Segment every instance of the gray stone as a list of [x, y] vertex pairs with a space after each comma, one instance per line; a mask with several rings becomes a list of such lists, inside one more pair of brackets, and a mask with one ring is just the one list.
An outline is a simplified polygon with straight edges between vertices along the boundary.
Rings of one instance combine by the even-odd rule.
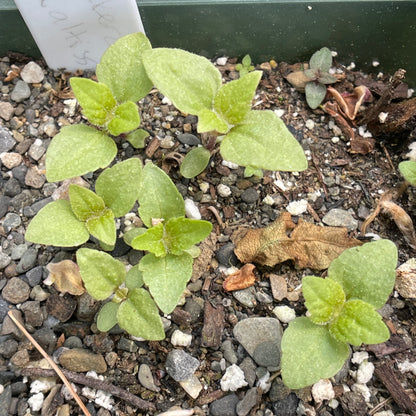
[[223, 352], [224, 356], [225, 359], [231, 364], [236, 364], [238, 359], [231, 340], [225, 340], [222, 344], [221, 348]]
[[42, 157], [46, 150], [41, 139], [36, 139], [35, 141], [30, 147], [28, 151], [28, 155], [33, 159], [37, 161]]
[[31, 326], [35, 328], [37, 327], [41, 327], [43, 323], [43, 314], [40, 305], [40, 301], [27, 301], [22, 304], [20, 308], [24, 315], [25, 321], [26, 324]]
[[7, 121], [11, 119], [13, 115], [14, 111], [14, 107], [8, 102], [0, 102], [0, 117]]
[[3, 227], [6, 233], [8, 233], [13, 229], [17, 228], [21, 223], [21, 218], [18, 214], [9, 212], [6, 216], [3, 223]]
[[256, 291], [256, 298], [258, 302], [268, 304], [273, 303], [273, 298], [269, 294], [262, 292], [258, 291], [257, 293]]
[[29, 284], [32, 288], [39, 284], [41, 281], [43, 277], [43, 266], [36, 266], [27, 272], [26, 275]]
[[3, 218], [8, 211], [8, 209], [10, 202], [11, 198], [8, 196], [1, 195], [0, 198], [0, 219]]
[[250, 387], [253, 387], [255, 383], [256, 379], [256, 365], [252, 359], [248, 356], [246, 356], [240, 364], [239, 366], [244, 373], [244, 375], [245, 379]]
[[287, 387], [285, 386], [283, 382], [280, 378], [276, 378], [273, 382], [270, 389], [269, 393], [269, 397], [272, 402], [279, 401], [284, 399], [290, 394], [291, 390]]
[[21, 191], [21, 187], [19, 182], [16, 178], [12, 177], [6, 182], [4, 189], [5, 196], [14, 197], [18, 195], [19, 195]]
[[5, 253], [1, 252], [0, 253], [0, 270], [2, 270], [7, 267], [10, 263], [12, 259], [10, 259], [12, 258]]
[[189, 313], [191, 322], [192, 323], [196, 322], [201, 314], [202, 310], [202, 306], [197, 302], [191, 298], [189, 298], [186, 302], [185, 307], [184, 305], [184, 310]]
[[14, 139], [10, 130], [2, 126], [0, 126], [0, 153], [8, 152], [15, 146], [16, 142], [16, 140]]
[[215, 253], [215, 256], [219, 263], [227, 267], [236, 266], [238, 263], [238, 259], [234, 252], [235, 246], [232, 242], [228, 242], [220, 247]]
[[35, 266], [37, 259], [38, 250], [34, 247], [30, 247], [23, 255], [19, 262], [17, 266], [17, 272], [20, 273], [24, 273], [31, 269]]
[[260, 196], [258, 192], [252, 187], [245, 189], [244, 191], [241, 195], [241, 199], [248, 204], [250, 204], [254, 203], [258, 200]]
[[41, 188], [44, 184], [46, 180], [46, 178], [44, 174], [39, 170], [37, 166], [33, 166], [28, 169], [25, 178], [25, 184], [30, 187], [36, 188], [37, 189]]
[[346, 227], [348, 231], [352, 231], [357, 229], [358, 225], [358, 221], [353, 218], [351, 214], [347, 210], [336, 208], [331, 210], [322, 218], [322, 222], [329, 226], [333, 226]]
[[64, 343], [64, 347], [71, 349], [76, 348], [82, 348], [83, 344], [81, 339], [79, 337], [75, 336], [71, 336], [67, 338]]
[[2, 291], [2, 295], [5, 300], [13, 304], [18, 304], [26, 301], [29, 297], [30, 292], [30, 288], [28, 284], [18, 277], [14, 277], [9, 280], [5, 286]]
[[77, 319], [84, 322], [88, 322], [93, 320], [101, 305], [101, 302], [96, 300], [89, 295], [87, 291], [77, 298], [77, 304], [76, 315]]
[[239, 400], [236, 394], [230, 394], [226, 396], [212, 402], [209, 408], [209, 414], [212, 416], [235, 416], [237, 415], [236, 411], [236, 407]]
[[29, 62], [29, 63], [25, 65], [21, 71], [20, 75], [23, 80], [27, 83], [38, 83], [42, 82], [44, 78], [44, 74], [42, 69], [39, 65], [32, 61]]
[[30, 88], [28, 84], [22, 80], [18, 80], [13, 90], [10, 95], [11, 100], [19, 103], [30, 97], [31, 93]]
[[258, 365], [269, 368], [273, 371], [278, 369], [280, 365], [280, 361], [281, 355], [280, 350], [280, 346], [277, 342], [273, 341], [267, 341], [258, 345], [254, 351], [253, 358]]
[[155, 384], [152, 373], [150, 367], [146, 364], [144, 363], [140, 365], [138, 373], [138, 379], [141, 385], [147, 389], [156, 392], [160, 391], [160, 388], [157, 386]]
[[8, 302], [3, 299], [0, 299], [0, 322], [2, 322], [7, 314], [9, 310], [9, 307]]
[[122, 336], [117, 344], [117, 348], [120, 350], [126, 351], [129, 352], [135, 352], [139, 349], [138, 348], [137, 344], [133, 340], [123, 337]]
[[233, 297], [237, 300], [243, 305], [247, 307], [252, 308], [257, 304], [256, 300], [255, 291], [254, 287], [248, 287], [248, 288], [240, 290], [233, 291]]
[[11, 338], [5, 340], [0, 343], [0, 355], [1, 355], [6, 358], [11, 358], [18, 348], [18, 342], [15, 340]]
[[189, 145], [194, 146], [201, 144], [201, 140], [196, 136], [192, 134], [188, 133], [182, 133], [184, 134], [179, 134], [177, 137], [180, 143]]
[[36, 215], [40, 210], [50, 202], [52, 202], [52, 198], [48, 197], [41, 200], [37, 201], [30, 206], [27, 206], [23, 208], [23, 214], [28, 218], [30, 218]]
[[176, 381], [183, 381], [188, 379], [194, 374], [195, 370], [199, 367], [200, 363], [197, 359], [193, 357], [189, 354], [182, 350], [176, 349], [172, 349], [168, 354], [166, 359], [165, 366], [166, 370], [171, 377]]
[[13, 177], [18, 180], [21, 186], [25, 186], [25, 178], [27, 171], [27, 167], [23, 164], [20, 165], [15, 167], [12, 170]]
[[19, 260], [26, 251], [28, 248], [27, 244], [25, 243], [23, 244], [21, 244], [13, 246], [11, 250], [11, 259], [14, 260]]
[[299, 401], [295, 393], [291, 393], [285, 398], [281, 400], [272, 403], [274, 414], [281, 416], [293, 416], [297, 415], [297, 409]]
[[12, 396], [11, 387], [10, 385], [6, 387], [5, 388], [2, 394], [0, 394], [0, 416], [8, 416], [9, 414], [9, 409], [11, 404]]
[[246, 393], [243, 399], [238, 403], [236, 407], [236, 411], [238, 416], [247, 416], [252, 408], [257, 404], [258, 395], [257, 392], [257, 388], [255, 387], [250, 389], [249, 389]]

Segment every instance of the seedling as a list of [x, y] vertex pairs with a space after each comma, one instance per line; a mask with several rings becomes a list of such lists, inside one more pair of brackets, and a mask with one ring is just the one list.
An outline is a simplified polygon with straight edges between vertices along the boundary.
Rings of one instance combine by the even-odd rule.
[[399, 164], [399, 169], [404, 178], [408, 181], [411, 185], [416, 186], [416, 161], [410, 160], [408, 161], [404, 161]]
[[359, 347], [362, 343], [373, 344], [385, 342], [391, 334], [377, 311], [384, 305], [393, 288], [395, 280], [395, 271], [398, 256], [396, 247], [390, 240], [380, 240], [346, 250], [330, 264], [327, 279], [312, 276], [304, 277], [302, 281], [303, 293], [310, 317], [300, 317], [291, 322], [284, 333], [282, 341], [282, 377], [285, 384], [292, 389], [298, 389], [312, 384], [323, 378], [332, 377], [340, 370], [350, 354], [349, 344]]
[[254, 66], [252, 64], [251, 58], [248, 54], [243, 57], [242, 62], [236, 65], [235, 69], [239, 72], [241, 78], [242, 77], [250, 72], [254, 70]]
[[304, 70], [304, 74], [312, 81], [306, 83], [305, 89], [306, 99], [309, 106], [313, 109], [317, 108], [321, 104], [325, 97], [327, 90], [326, 85], [334, 83], [338, 80], [334, 76], [329, 73], [332, 63], [332, 56], [331, 52], [328, 48], [324, 47], [312, 55], [309, 62], [309, 68]]

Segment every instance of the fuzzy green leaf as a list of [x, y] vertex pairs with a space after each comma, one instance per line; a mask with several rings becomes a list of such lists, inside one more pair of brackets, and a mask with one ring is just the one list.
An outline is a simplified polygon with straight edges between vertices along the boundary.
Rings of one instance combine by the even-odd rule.
[[141, 58], [143, 51], [151, 49], [151, 44], [145, 35], [141, 33], [133, 33], [125, 36], [119, 39], [106, 50], [96, 68], [97, 79], [108, 86], [119, 103], [126, 101], [131, 101], [136, 102], [148, 94], [153, 86], [152, 82], [147, 76]]
[[137, 264], [132, 267], [128, 271], [126, 275], [125, 282], [126, 287], [130, 290], [142, 287], [144, 283], [143, 278], [143, 274], [139, 269], [139, 264]]
[[139, 250], [146, 250], [154, 253], [156, 257], [166, 256], [166, 250], [163, 239], [164, 235], [164, 228], [163, 223], [159, 223], [142, 234], [136, 237], [131, 241], [131, 245], [134, 249]]
[[107, 126], [110, 133], [115, 136], [132, 131], [139, 127], [141, 121], [137, 106], [133, 101], [127, 101], [117, 106], [117, 108], [115, 109], [113, 118], [109, 122]]
[[29, 224], [25, 236], [26, 240], [38, 244], [51, 245], [63, 247], [69, 247], [81, 245], [89, 239], [89, 234], [83, 222], [79, 221], [74, 214], [71, 208], [69, 201], [63, 200], [58, 200], [49, 203], [39, 211]]
[[181, 164], [180, 169], [181, 174], [186, 178], [192, 178], [198, 175], [205, 170], [208, 165], [211, 155], [210, 151], [203, 147], [197, 147], [190, 150], [185, 156]]
[[117, 313], [117, 317], [120, 327], [127, 331], [129, 333], [134, 336], [143, 338], [147, 340], [160, 340], [165, 338], [165, 335], [161, 319], [157, 308], [154, 301], [146, 290], [138, 288], [129, 291], [127, 300], [121, 303]]
[[209, 109], [203, 109], [198, 112], [198, 124], [197, 129], [198, 133], [203, 133], [212, 131], [216, 131], [220, 133], [225, 133], [229, 131], [230, 127], [216, 112]]
[[332, 65], [332, 56], [331, 52], [327, 47], [323, 47], [312, 55], [309, 62], [309, 65], [311, 69], [318, 69], [322, 72], [328, 72]]
[[139, 192], [139, 214], [144, 224], [149, 228], [152, 226], [152, 219], [163, 219], [166, 221], [170, 218], [184, 216], [185, 211], [183, 198], [168, 175], [155, 165], [150, 163], [145, 165], [143, 170], [142, 183]]
[[114, 214], [112, 210], [108, 208], [101, 212], [99, 216], [95, 217], [92, 217], [86, 221], [86, 226], [89, 232], [101, 242], [105, 244], [111, 250], [115, 243], [116, 239], [116, 228], [114, 218]]
[[145, 146], [145, 140], [148, 136], [149, 138], [149, 134], [146, 130], [142, 129], [139, 129], [127, 134], [126, 139], [135, 149], [142, 148]]
[[275, 115], [272, 111], [264, 110], [266, 111], [250, 111], [245, 118], [242, 123], [233, 128], [225, 137], [221, 143], [221, 154], [224, 159], [238, 164], [242, 166], [249, 166], [253, 168], [261, 169], [287, 171], [301, 171], [306, 169], [308, 165], [303, 149], [286, 127], [282, 120]]
[[254, 71], [237, 80], [235, 80], [223, 85], [215, 98], [214, 107], [215, 111], [219, 114], [230, 124], [236, 124], [242, 122], [244, 118], [250, 110], [257, 87], [262, 75], [262, 71]]
[[141, 227], [136, 227], [138, 228], [133, 228], [128, 231], [123, 235], [123, 239], [125, 243], [131, 246], [131, 244], [134, 238], [146, 232], [147, 230], [147, 228]]
[[100, 174], [96, 182], [95, 189], [97, 194], [102, 197], [107, 207], [110, 207], [116, 217], [121, 217], [130, 211], [138, 197], [142, 174], [142, 166], [141, 161], [137, 158], [131, 158], [118, 163], [112, 167], [105, 170]]
[[110, 296], [121, 285], [125, 278], [126, 272], [124, 264], [114, 258], [109, 254], [95, 250], [84, 248], [82, 248], [77, 250], [76, 256], [78, 265], [80, 269], [80, 273], [85, 286], [89, 294], [96, 300], [103, 300]]
[[168, 254], [164, 257], [156, 257], [152, 252], [143, 257], [139, 264], [139, 268], [143, 273], [143, 279], [159, 308], [165, 313], [171, 313], [176, 306], [182, 293], [185, 289], [187, 283], [191, 277], [192, 273], [192, 258], [189, 254], [185, 253], [179, 256]]
[[291, 322], [283, 335], [281, 349], [282, 347], [282, 358], [281, 365], [283, 382], [288, 387], [292, 389], [299, 389], [313, 384], [321, 379], [332, 377], [341, 369], [345, 361], [349, 355], [349, 348], [346, 343], [338, 341], [331, 336], [326, 326], [316, 325], [309, 319], [305, 317], [300, 317]]
[[346, 342], [359, 347], [362, 343], [369, 344], [375, 344], [384, 342], [388, 340], [390, 336], [390, 332], [384, 323], [380, 314], [370, 304], [358, 299], [353, 299], [346, 302], [339, 317], [329, 325], [329, 331], [334, 338], [342, 342]]
[[49, 182], [59, 181], [78, 176], [94, 171], [99, 168], [105, 168], [113, 160], [117, 153], [117, 147], [112, 138], [94, 128], [86, 125], [73, 125], [63, 127], [60, 132], [54, 137], [49, 146], [46, 155], [46, 176]]
[[184, 218], [185, 217], [172, 218], [165, 223], [165, 232], [166, 236], [164, 238], [169, 251], [173, 254], [178, 255], [184, 251], [190, 249], [195, 244], [200, 242], [209, 235], [212, 230], [212, 224], [207, 221]]
[[345, 294], [340, 284], [332, 280], [319, 278], [314, 276], [307, 276], [302, 279], [302, 288], [305, 301], [305, 305], [308, 309], [310, 313], [310, 318], [314, 323], [321, 324], [328, 323], [338, 316], [345, 302]]
[[117, 323], [117, 312], [120, 304], [112, 302], [108, 302], [102, 306], [98, 314], [97, 319], [97, 328], [102, 332], [106, 332], [112, 329]]
[[82, 111], [85, 116], [92, 124], [102, 126], [111, 118], [111, 112], [116, 106], [116, 100], [107, 85], [90, 80], [91, 79], [72, 77], [70, 81], [71, 86], [76, 97], [82, 108]]
[[395, 270], [398, 258], [397, 249], [394, 243], [389, 240], [378, 240], [378, 241], [367, 243], [359, 247], [354, 247], [346, 250], [337, 258], [332, 262], [328, 270], [328, 278], [337, 281], [343, 287], [347, 300], [354, 298], [360, 299], [371, 304], [377, 309], [382, 307], [393, 289], [396, 275]]
[[69, 192], [68, 192], [72, 210], [77, 218], [81, 221], [86, 221], [91, 218], [99, 215], [106, 209], [103, 199], [92, 191], [84, 187], [78, 185], [72, 184], [69, 187]]
[[308, 82], [305, 87], [306, 100], [308, 104], [311, 109], [315, 109], [321, 104], [324, 99], [326, 95], [327, 90], [325, 85], [322, 84], [317, 82]]
[[400, 163], [399, 164], [399, 169], [404, 178], [408, 181], [411, 185], [416, 186], [416, 161], [404, 161]]
[[143, 52], [143, 61], [147, 74], [157, 88], [166, 96], [167, 96], [178, 109], [186, 113], [197, 114], [204, 108], [211, 109], [213, 101], [221, 85], [221, 74], [209, 60], [205, 58], [183, 50], [166, 48], [158, 48]]
[[322, 73], [324, 74], [320, 74], [317, 80], [319, 82], [323, 84], [331, 84], [337, 82], [337, 78], [332, 75], [328, 73]]

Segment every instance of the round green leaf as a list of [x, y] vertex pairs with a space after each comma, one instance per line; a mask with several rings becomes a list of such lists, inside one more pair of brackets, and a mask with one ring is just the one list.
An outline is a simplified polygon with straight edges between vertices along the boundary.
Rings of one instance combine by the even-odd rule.
[[212, 109], [213, 102], [222, 82], [220, 73], [210, 61], [203, 57], [180, 49], [162, 48], [157, 48], [143, 52], [143, 61], [147, 74], [157, 88], [166, 96], [167, 96], [178, 109], [185, 113], [198, 114], [203, 108]]
[[70, 184], [68, 193], [72, 210], [77, 218], [81, 221], [86, 221], [92, 217], [99, 216], [105, 208], [105, 204], [102, 198], [94, 193], [94, 192], [84, 187], [78, 186], [80, 185]]
[[109, 131], [111, 135], [117, 136], [123, 133], [126, 133], [135, 129], [139, 126], [141, 121], [137, 106], [133, 101], [127, 101], [117, 106], [115, 110], [114, 115], [107, 125]]
[[155, 225], [136, 237], [131, 241], [131, 245], [134, 249], [139, 250], [145, 250], [149, 251], [153, 253], [158, 257], [166, 255], [166, 248], [164, 242], [164, 227], [162, 223], [158, 223], [160, 224]]
[[31, 221], [27, 229], [25, 237], [27, 241], [39, 244], [51, 245], [65, 247], [71, 247], [80, 245], [86, 242], [89, 238], [89, 234], [84, 223], [77, 219], [72, 210], [69, 201], [63, 200], [57, 200], [50, 203], [43, 207]]
[[321, 324], [328, 323], [338, 316], [345, 302], [345, 294], [340, 284], [335, 281], [328, 279], [324, 279], [313, 276], [307, 276], [302, 279], [302, 288], [305, 301], [305, 305], [310, 313], [310, 318], [314, 323]]
[[399, 164], [399, 169], [404, 178], [408, 181], [411, 185], [416, 186], [416, 161], [404, 161], [400, 163]]
[[306, 100], [308, 104], [311, 109], [315, 109], [321, 104], [325, 97], [327, 91], [326, 86], [320, 83], [314, 82], [308, 82], [305, 87]]
[[143, 274], [139, 269], [139, 264], [137, 264], [132, 267], [128, 271], [126, 275], [125, 282], [126, 287], [130, 290], [137, 288], [140, 288], [144, 283], [143, 278]]
[[143, 338], [147, 340], [160, 340], [165, 338], [165, 335], [161, 319], [157, 308], [153, 300], [147, 291], [143, 289], [137, 288], [129, 292], [127, 300], [121, 303], [118, 310], [117, 317], [120, 327], [127, 331], [129, 333], [134, 336]]
[[312, 55], [309, 62], [309, 65], [311, 69], [318, 69], [322, 72], [328, 72], [332, 65], [332, 54], [330, 50], [326, 47], [323, 47]]
[[283, 382], [288, 387], [292, 389], [299, 389], [313, 384], [321, 379], [329, 378], [335, 375], [342, 367], [349, 355], [349, 348], [346, 343], [338, 341], [331, 336], [326, 326], [316, 325], [309, 319], [305, 317], [300, 317], [291, 322], [283, 335], [281, 349], [282, 347], [282, 357], [281, 366]]
[[114, 246], [116, 239], [116, 228], [114, 218], [114, 214], [111, 209], [107, 208], [98, 216], [92, 217], [86, 221], [86, 226], [89, 232], [101, 242], [105, 244], [111, 250], [112, 246]]
[[389, 240], [378, 240], [378, 241], [367, 243], [359, 247], [354, 247], [346, 250], [337, 258], [332, 262], [328, 270], [328, 279], [335, 280], [343, 287], [347, 300], [354, 298], [360, 299], [372, 305], [377, 309], [382, 307], [385, 303], [394, 286], [396, 275], [395, 270], [398, 258], [397, 249], [394, 243]]
[[77, 263], [80, 269], [80, 273], [85, 286], [89, 294], [96, 300], [103, 300], [110, 296], [123, 283], [126, 273], [125, 267], [123, 263], [115, 259], [109, 254], [95, 250], [85, 248], [77, 249], [76, 258], [77, 256]]
[[97, 79], [108, 86], [119, 103], [126, 101], [131, 101], [136, 102], [148, 94], [153, 86], [146, 73], [141, 58], [143, 51], [151, 49], [151, 45], [146, 36], [142, 33], [134, 33], [125, 36], [119, 39], [106, 50], [96, 68]]
[[203, 133], [213, 131], [220, 133], [225, 133], [229, 131], [230, 127], [215, 111], [205, 108], [198, 112], [198, 125], [197, 127], [198, 133]]
[[330, 324], [329, 329], [332, 336], [342, 342], [346, 342], [359, 347], [362, 343], [369, 344], [375, 344], [384, 342], [388, 340], [390, 336], [390, 332], [384, 323], [380, 314], [375, 310], [373, 306], [358, 299], [353, 299], [346, 302], [339, 317], [335, 321]]
[[98, 314], [97, 319], [97, 328], [102, 332], [106, 332], [112, 329], [117, 323], [117, 312], [120, 304], [112, 302], [108, 302], [102, 306]]
[[124, 232], [123, 238], [124, 242], [129, 245], [131, 246], [133, 239], [138, 236], [146, 232], [147, 230], [146, 228], [142, 227], [138, 227], [130, 230], [125, 233]]
[[248, 166], [259, 169], [287, 171], [301, 171], [307, 169], [308, 163], [302, 148], [287, 128], [281, 119], [276, 116], [272, 111], [267, 110], [263, 111], [250, 111], [245, 118], [242, 123], [232, 128], [222, 141], [220, 149], [222, 157], [226, 160], [236, 163], [242, 166]]
[[136, 158], [131, 158], [116, 164], [112, 167], [105, 170], [100, 174], [96, 182], [95, 188], [96, 192], [104, 201], [107, 207], [110, 207], [116, 217], [121, 217], [130, 211], [138, 197], [139, 189], [142, 176], [142, 167], [140, 159]]
[[72, 125], [63, 127], [60, 132], [54, 137], [49, 146], [46, 155], [46, 176], [49, 182], [59, 181], [78, 176], [94, 171], [99, 168], [105, 168], [113, 160], [117, 153], [117, 146], [111, 138], [102, 132], [92, 127], [85, 125]]
[[127, 133], [126, 139], [135, 149], [142, 148], [145, 146], [145, 139], [150, 136], [149, 135], [149, 134], [146, 130], [142, 129], [138, 129], [134, 131], [128, 134]]
[[203, 147], [197, 147], [192, 149], [187, 153], [182, 162], [180, 167], [180, 171], [182, 175], [186, 178], [192, 178], [198, 175], [205, 170], [208, 165], [211, 155], [210, 151]]

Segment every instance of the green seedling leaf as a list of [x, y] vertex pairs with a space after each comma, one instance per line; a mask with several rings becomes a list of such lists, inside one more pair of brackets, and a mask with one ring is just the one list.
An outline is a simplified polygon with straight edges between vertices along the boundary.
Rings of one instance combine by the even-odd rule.
[[160, 340], [165, 338], [162, 322], [157, 308], [154, 301], [146, 290], [138, 288], [129, 291], [127, 300], [121, 303], [117, 315], [119, 326], [134, 336], [143, 338], [147, 340]]
[[107, 126], [110, 133], [115, 136], [134, 130], [139, 127], [141, 121], [137, 106], [133, 101], [127, 101], [117, 106], [115, 110], [113, 118], [109, 122]]
[[90, 79], [74, 77], [70, 79], [70, 84], [76, 97], [82, 108], [82, 111], [86, 118], [94, 125], [104, 126], [111, 117], [111, 112], [116, 106], [116, 100], [107, 85], [90, 80]]
[[119, 163], [105, 170], [100, 174], [96, 182], [95, 188], [96, 192], [104, 201], [106, 206], [110, 208], [116, 217], [121, 217], [130, 211], [138, 197], [142, 176], [142, 166], [141, 161], [137, 158], [131, 158]]
[[276, 116], [272, 111], [267, 110], [263, 111], [250, 111], [245, 118], [242, 123], [234, 127], [224, 138], [221, 143], [221, 154], [224, 159], [241, 165], [259, 169], [290, 171], [301, 171], [306, 169], [308, 164], [302, 148], [287, 128], [281, 119]]
[[319, 82], [323, 84], [331, 84], [337, 82], [337, 78], [332, 75], [328, 73], [322, 73], [324, 74], [320, 74], [317, 80]]
[[400, 163], [399, 164], [399, 169], [404, 178], [408, 181], [411, 185], [416, 186], [416, 161], [404, 161]]
[[182, 217], [177, 218], [172, 218], [165, 223], [165, 232], [166, 234], [165, 239], [169, 252], [176, 255], [180, 255], [184, 250], [188, 250], [195, 244], [199, 243], [209, 235], [212, 230], [212, 224], [207, 221], [190, 219]]
[[215, 98], [214, 105], [215, 111], [220, 115], [230, 124], [234, 125], [242, 122], [244, 118], [250, 110], [257, 87], [262, 75], [262, 71], [254, 71], [237, 80], [235, 80], [223, 85]]
[[147, 230], [146, 228], [142, 227], [137, 227], [139, 228], [134, 228], [128, 231], [123, 235], [123, 239], [125, 243], [131, 246], [131, 244], [134, 238], [146, 232]]
[[139, 270], [139, 264], [137, 264], [134, 266], [127, 272], [125, 280], [125, 284], [128, 289], [131, 290], [142, 287], [144, 283], [143, 277], [143, 273]]
[[139, 192], [139, 214], [144, 224], [149, 228], [152, 226], [152, 220], [157, 218], [167, 220], [174, 217], [185, 216], [184, 202], [182, 197], [174, 184], [167, 174], [153, 164], [149, 163], [143, 169], [142, 183]]
[[147, 74], [157, 88], [166, 96], [167, 96], [178, 109], [185, 113], [198, 114], [203, 108], [211, 109], [214, 98], [221, 86], [221, 74], [209, 60], [205, 58], [183, 50], [166, 48], [158, 48], [143, 52], [143, 61]]
[[197, 129], [198, 133], [203, 133], [212, 131], [216, 131], [220, 133], [225, 133], [229, 131], [230, 127], [215, 111], [208, 109], [203, 109], [198, 112], [198, 124]]
[[242, 61], [242, 65], [245, 67], [250, 67], [252, 62], [251, 59], [250, 55], [247, 54], [243, 57]]
[[72, 210], [77, 218], [81, 221], [86, 221], [93, 217], [99, 216], [105, 209], [105, 204], [102, 198], [90, 190], [75, 184], [71, 184], [69, 187], [69, 197], [71, 205]]
[[299, 389], [313, 384], [321, 379], [328, 378], [336, 374], [342, 367], [349, 354], [349, 348], [346, 343], [338, 341], [331, 336], [326, 326], [316, 325], [309, 319], [305, 317], [300, 317], [291, 322], [283, 335], [281, 349], [282, 347], [282, 359], [281, 364], [283, 381], [286, 386], [292, 389]]
[[378, 240], [378, 241], [367, 243], [359, 247], [354, 247], [346, 250], [337, 258], [332, 262], [328, 270], [328, 278], [337, 281], [343, 287], [347, 300], [354, 298], [360, 299], [372, 305], [377, 309], [382, 307], [387, 300], [389, 295], [393, 289], [396, 274], [395, 270], [398, 258], [397, 249], [394, 243], [389, 240]]
[[86, 242], [89, 238], [89, 234], [83, 222], [79, 221], [74, 214], [71, 208], [69, 201], [63, 200], [58, 200], [49, 203], [39, 211], [35, 217], [30, 222], [25, 235], [26, 240], [37, 244], [52, 245], [62, 247], [71, 247], [80, 245]]
[[143, 51], [151, 49], [151, 44], [145, 35], [141, 33], [133, 33], [119, 39], [106, 50], [96, 68], [96, 73], [98, 80], [108, 86], [119, 103], [126, 101], [131, 101], [136, 102], [147, 95], [150, 91], [153, 85], [146, 73], [141, 58]]
[[315, 69], [307, 69], [303, 71], [305, 76], [311, 80], [315, 81], [319, 78], [320, 72], [319, 70]]
[[251, 176], [263, 177], [263, 170], [249, 166], [246, 166], [244, 172], [244, 177], [253, 177]]
[[197, 147], [192, 149], [187, 153], [182, 162], [180, 168], [180, 173], [186, 178], [192, 178], [198, 175], [205, 170], [208, 165], [211, 155], [210, 151], [203, 147]]
[[325, 85], [322, 84], [317, 82], [308, 82], [305, 87], [306, 100], [308, 104], [311, 109], [315, 109], [321, 104], [325, 97], [327, 91]]
[[325, 324], [331, 321], [338, 316], [345, 302], [345, 294], [340, 284], [332, 280], [311, 276], [307, 276], [302, 279], [302, 288], [305, 301], [305, 305], [308, 309], [310, 313], [310, 319], [317, 324]]
[[89, 232], [107, 247], [104, 248], [107, 250], [112, 250], [115, 244], [116, 238], [116, 228], [114, 218], [114, 214], [112, 210], [107, 207], [99, 216], [90, 218], [86, 222], [86, 226]]
[[126, 140], [136, 149], [145, 147], [145, 139], [150, 136], [149, 135], [149, 134], [146, 130], [142, 129], [138, 129], [130, 133], [126, 136]]
[[331, 52], [327, 47], [323, 47], [312, 55], [309, 62], [309, 65], [311, 69], [318, 69], [322, 72], [328, 72], [332, 65], [332, 56]]
[[131, 245], [134, 249], [139, 250], [146, 250], [154, 253], [156, 257], [166, 256], [166, 249], [164, 239], [164, 228], [163, 223], [159, 223], [142, 234], [136, 237], [131, 241]]
[[334, 338], [341, 342], [346, 342], [359, 347], [362, 343], [371, 344], [376, 344], [384, 342], [388, 340], [390, 336], [390, 332], [384, 323], [380, 314], [375, 310], [373, 306], [359, 299], [352, 299], [345, 304], [338, 319], [329, 325], [329, 331]]
[[108, 136], [92, 127], [84, 125], [72, 125], [63, 127], [60, 132], [54, 137], [49, 146], [46, 155], [46, 176], [49, 182], [59, 181], [78, 176], [94, 171], [99, 168], [105, 168], [113, 160], [117, 153], [117, 147], [113, 140]]
[[112, 302], [108, 302], [102, 306], [98, 314], [97, 319], [97, 328], [102, 332], [106, 332], [112, 329], [117, 323], [117, 312], [120, 304]]
[[143, 273], [143, 279], [155, 301], [159, 308], [165, 313], [171, 313], [176, 306], [192, 274], [192, 258], [189, 254], [185, 253], [179, 256], [168, 254], [164, 257], [156, 257], [154, 254], [150, 253], [143, 257], [139, 264], [139, 268]]
[[114, 258], [110, 255], [106, 253], [86, 248], [80, 248], [76, 252], [77, 261], [84, 284], [89, 294], [96, 300], [103, 300], [113, 294], [122, 283], [124, 280], [126, 273], [124, 264]]

